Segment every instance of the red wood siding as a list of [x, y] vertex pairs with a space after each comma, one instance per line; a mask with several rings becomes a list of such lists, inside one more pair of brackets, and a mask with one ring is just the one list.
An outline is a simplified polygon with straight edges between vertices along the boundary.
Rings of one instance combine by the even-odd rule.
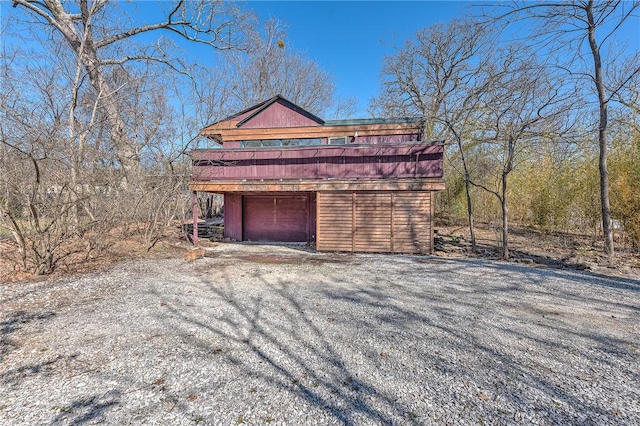
[[224, 237], [240, 241], [242, 240], [242, 198], [241, 194], [233, 193], [224, 193]]
[[230, 121], [239, 122], [250, 116], [252, 114], [259, 108], [259, 106], [257, 107], [249, 109], [251, 110], [245, 111], [245, 112], [234, 117], [233, 118], [232, 120], [228, 120]]
[[302, 242], [310, 241], [310, 225], [312, 218], [310, 214], [311, 198], [309, 193], [298, 194], [276, 195], [247, 195], [243, 197], [243, 240], [248, 241]]
[[320, 126], [319, 123], [277, 102], [275, 102], [267, 108], [259, 113], [241, 126], [243, 128], [264, 128], [287, 127]]
[[240, 148], [241, 146], [241, 141], [224, 141], [223, 145], [224, 145], [225, 148]]
[[317, 195], [314, 191], [314, 193], [309, 193], [309, 215], [308, 228], [309, 242], [316, 242], [317, 226], [317, 210], [316, 206], [317, 200]]
[[355, 145], [283, 148], [193, 150], [191, 154], [193, 162], [193, 181], [253, 179], [313, 179], [336, 178], [417, 178], [442, 177], [443, 144], [410, 144]]

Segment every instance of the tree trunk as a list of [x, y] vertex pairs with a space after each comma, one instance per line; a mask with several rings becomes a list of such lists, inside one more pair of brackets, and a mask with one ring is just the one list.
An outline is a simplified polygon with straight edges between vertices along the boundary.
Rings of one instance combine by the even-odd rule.
[[91, 84], [97, 94], [104, 94], [106, 98], [100, 105], [105, 114], [110, 132], [111, 139], [115, 146], [117, 151], [117, 156], [126, 177], [131, 177], [139, 168], [139, 156], [126, 132], [125, 124], [118, 108], [117, 102], [112, 98], [117, 95], [111, 89], [105, 78], [96, 53], [90, 46], [81, 53], [83, 59], [83, 63], [89, 74]]
[[17, 243], [19, 248], [21, 264], [22, 268], [26, 271], [27, 267], [27, 247], [23, 232], [20, 228], [17, 222], [8, 210], [4, 210], [1, 206], [0, 211], [5, 219], [5, 223], [9, 223], [11, 228], [11, 232], [14, 238]]
[[465, 172], [465, 189], [466, 195], [467, 209], [469, 224], [470, 236], [472, 248], [472, 253], [476, 253], [476, 242], [474, 222], [474, 218], [470, 193], [470, 176], [460, 137], [456, 133], [457, 141], [460, 152], [464, 170]]
[[502, 177], [502, 193], [501, 200], [502, 216], [502, 260], [509, 260], [508, 233], [508, 218], [507, 195], [507, 179], [508, 173], [503, 172]]
[[602, 72], [602, 66], [599, 48], [595, 38], [595, 33], [596, 25], [593, 13], [593, 0], [589, 0], [586, 10], [589, 25], [588, 32], [588, 36], [589, 44], [594, 62], [595, 77], [594, 81], [597, 90], [599, 105], [599, 127], [598, 132], [599, 154], [600, 193], [605, 252], [611, 259], [614, 254], [613, 236], [611, 226], [611, 212], [610, 208], [607, 157], [607, 138], [608, 116], [608, 103], [606, 98]]
[[476, 253], [476, 241], [474, 223], [474, 219], [472, 207], [472, 203], [470, 193], [470, 178], [469, 173], [465, 170], [465, 186], [468, 218], [469, 222], [470, 236], [472, 248], [472, 253]]
[[508, 146], [507, 161], [502, 173], [502, 180], [501, 184], [502, 192], [500, 199], [502, 212], [502, 260], [509, 260], [508, 233], [508, 176], [512, 171], [514, 166], [515, 150], [515, 138], [511, 136], [509, 137]]
[[80, 62], [89, 75], [90, 82], [98, 97], [104, 97], [100, 106], [105, 115], [108, 126], [110, 130], [111, 139], [115, 146], [118, 158], [126, 177], [138, 170], [140, 165], [138, 154], [126, 132], [125, 124], [115, 99], [116, 91], [112, 90], [105, 77], [100, 59], [93, 41], [91, 26], [91, 12], [86, 1], [80, 2], [80, 6], [85, 33], [81, 37], [78, 33], [71, 16], [66, 12], [58, 0], [47, 6], [57, 29], [61, 32], [73, 51], [78, 55]]

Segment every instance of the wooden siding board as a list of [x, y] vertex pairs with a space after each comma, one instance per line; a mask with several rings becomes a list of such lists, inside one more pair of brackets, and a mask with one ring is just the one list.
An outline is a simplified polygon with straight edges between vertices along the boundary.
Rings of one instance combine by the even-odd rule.
[[373, 124], [343, 125], [331, 126], [327, 125], [319, 126], [315, 125], [307, 126], [262, 128], [235, 127], [240, 120], [235, 119], [206, 127], [201, 133], [203, 136], [214, 135], [219, 135], [224, 141], [235, 140], [262, 139], [331, 137], [352, 136], [358, 131], [358, 140], [361, 137], [411, 135], [417, 135], [421, 132], [420, 124], [412, 123], [395, 123]]
[[429, 239], [428, 254], [432, 254], [434, 250], [434, 228], [433, 224], [434, 212], [433, 193], [429, 191], [426, 195], [428, 198], [430, 206], [429, 221], [430, 231], [429, 235]]
[[316, 200], [317, 202], [317, 241], [316, 246], [319, 250], [330, 251], [351, 251], [352, 247], [352, 239], [351, 235], [352, 221], [351, 193], [318, 192]]
[[[254, 116], [241, 126], [240, 129], [270, 128], [287, 127], [321, 126], [319, 123], [304, 115], [287, 107], [279, 102], [275, 102], [265, 109]], [[246, 118], [246, 116], [241, 118]]]
[[224, 196], [224, 237], [240, 241], [242, 240], [242, 195], [234, 193], [226, 193]]
[[[382, 179], [391, 178], [442, 177], [443, 145], [405, 144], [403, 145], [367, 145], [308, 147], [241, 149], [194, 150], [190, 153], [193, 164], [192, 180], [197, 181], [251, 179], [274, 179], [371, 178]], [[420, 164], [418, 170], [414, 163]]]
[[[337, 194], [325, 193], [319, 196], [318, 211], [318, 250], [327, 250], [368, 252], [430, 253], [432, 249], [432, 213], [431, 192], [427, 191], [390, 192]], [[337, 200], [341, 201], [340, 208], [336, 209]], [[352, 201], [350, 206], [348, 202], [349, 195]], [[341, 214], [342, 220], [337, 222]]]
[[432, 230], [431, 196], [431, 192], [400, 192], [396, 194], [394, 208], [394, 247], [396, 252], [412, 252], [427, 253], [431, 252], [432, 240], [431, 234]]
[[391, 251], [391, 194], [387, 192], [378, 192], [376, 193], [354, 193], [354, 204], [358, 220], [354, 221], [354, 251], [375, 252], [387, 252]]
[[369, 180], [301, 180], [275, 181], [271, 180], [259, 181], [225, 181], [191, 182], [188, 190], [197, 191], [219, 193], [237, 192], [248, 193], [271, 192], [291, 192], [304, 191], [308, 192], [333, 191], [435, 191], [444, 189], [444, 180], [440, 178], [423, 178], [419, 179], [403, 179]]

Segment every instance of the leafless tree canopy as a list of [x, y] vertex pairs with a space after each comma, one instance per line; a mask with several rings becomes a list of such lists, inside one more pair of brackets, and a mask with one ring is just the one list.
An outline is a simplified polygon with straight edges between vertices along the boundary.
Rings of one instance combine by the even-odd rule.
[[[592, 158], [594, 144], [588, 140], [597, 140], [598, 152], [594, 163], [598, 168], [601, 204], [600, 215], [606, 253], [613, 254], [607, 163], [608, 148], [615, 141], [608, 132], [612, 102], [624, 107], [616, 109], [616, 129], [626, 128], [626, 132], [615, 134], [619, 140], [638, 139], [638, 132], [631, 130], [637, 121], [639, 57], [616, 45], [616, 35], [635, 15], [639, 2], [605, 1], [568, 1], [553, 2], [501, 2], [494, 5], [481, 3], [475, 19], [456, 20], [427, 27], [385, 59], [380, 76], [380, 93], [371, 101], [371, 110], [376, 114], [388, 116], [420, 115], [426, 118], [425, 139], [444, 139], [452, 143], [447, 152], [451, 174], [444, 199], [447, 209], [455, 209], [458, 193], [463, 192], [474, 250], [474, 205], [479, 207], [486, 221], [486, 212], [494, 209], [472, 186], [496, 197], [499, 207], [495, 213], [501, 220], [503, 256], [508, 258], [508, 199], [518, 196], [523, 184], [519, 174], [534, 170], [536, 161], [549, 161], [550, 168], [565, 163], [571, 170], [572, 162], [588, 169], [585, 158]], [[523, 208], [518, 217], [530, 215], [539, 223], [559, 223], [558, 213], [550, 212], [548, 193], [531, 195], [532, 202], [546, 203], [545, 207], [532, 206], [532, 213]], [[621, 167], [629, 164], [628, 156], [637, 156], [628, 149], [616, 151], [616, 186], [626, 186], [635, 172]], [[558, 200], [556, 208], [569, 216], [568, 199], [581, 203], [573, 190], [563, 203]], [[577, 216], [595, 217], [591, 207], [583, 206], [581, 212], [565, 222], [583, 223]], [[638, 217], [634, 208], [624, 214], [618, 207], [616, 217]], [[583, 194], [594, 194], [584, 182], [575, 184]], [[509, 189], [509, 180], [517, 180], [521, 186], [516, 189]], [[617, 202], [627, 205], [635, 198], [629, 195]], [[624, 219], [626, 228], [634, 228], [632, 219]], [[561, 177], [565, 171], [555, 168], [555, 173]], [[549, 180], [557, 178], [550, 171]], [[554, 182], [544, 183], [553, 188]]]
[[[128, 63], [138, 61], [161, 63], [182, 72], [186, 72], [185, 65], [177, 58], [171, 56], [172, 44], [169, 37], [160, 37], [160, 31], [194, 42], [205, 44], [216, 49], [227, 49], [239, 46], [243, 43], [241, 28], [243, 16], [232, 2], [177, 1], [155, 20], [141, 23], [138, 17], [135, 23], [125, 20], [126, 14], [118, 10], [119, 3], [106, 0], [63, 2], [59, 0], [35, 1], [17, 0], [13, 3], [42, 24], [52, 37], [52, 42], [60, 42], [75, 55], [78, 67], [74, 84], [82, 85], [85, 72], [98, 101], [97, 105], [107, 123], [111, 141], [117, 153], [118, 162], [128, 174], [139, 169], [139, 149], [132, 137], [132, 131], [121, 111], [120, 103], [124, 95], [132, 90], [124, 79], [117, 80], [118, 74], [126, 74], [128, 69], [123, 67]], [[150, 33], [159, 33], [152, 43], [144, 44], [138, 42], [142, 36]]]
[[38, 273], [49, 273], [69, 259], [88, 258], [114, 239], [106, 238], [107, 233], [139, 236], [148, 248], [153, 247], [173, 219], [185, 217], [187, 206], [184, 190], [189, 170], [182, 154], [186, 145], [185, 136], [195, 134], [193, 115], [179, 108], [174, 101], [186, 86], [177, 78], [190, 74], [192, 66], [181, 59], [175, 42], [180, 39], [202, 44], [217, 50], [244, 48], [246, 16], [230, 2], [178, 1], [156, 16], [145, 14], [149, 22], [130, 18], [120, 8], [124, 3], [103, 0], [63, 2], [57, 0], [37, 1], [17, 0], [10, 10], [15, 16], [15, 27], [30, 32], [31, 42], [6, 44], [3, 53], [2, 121], [0, 125], [2, 168], [2, 194], [0, 206], [3, 224], [12, 234], [19, 250], [11, 254], [19, 267]]
[[485, 27], [474, 20], [455, 20], [447, 24], [437, 24], [419, 31], [414, 40], [410, 40], [393, 55], [386, 58], [381, 71], [382, 89], [372, 102], [371, 107], [375, 115], [396, 116], [419, 115], [429, 119], [426, 138], [431, 139], [442, 136], [443, 127], [436, 124], [447, 104], [451, 104], [454, 96], [458, 97], [460, 92], [474, 84], [474, 78], [479, 65], [475, 61], [484, 61], [478, 54], [487, 55], [492, 37]]
[[319, 67], [317, 63], [309, 59], [304, 52], [296, 49], [291, 46], [283, 24], [272, 18], [250, 33], [251, 44], [246, 51], [230, 51], [223, 55], [225, 60], [220, 69], [214, 69], [214, 79], [225, 81], [228, 88], [228, 99], [226, 107], [229, 113], [241, 110], [279, 94], [298, 105], [320, 116], [341, 114], [343, 118], [352, 115], [355, 100], [341, 98], [336, 93], [336, 87], [330, 74]]
[[548, 46], [549, 54], [558, 57], [560, 67], [577, 80], [584, 90], [583, 94], [588, 102], [594, 99], [598, 110], [598, 119], [596, 129], [599, 151], [598, 165], [599, 169], [602, 224], [604, 236], [605, 250], [611, 258], [614, 254], [608, 163], [609, 104], [634, 78], [640, 71], [640, 65], [637, 61], [621, 75], [616, 65], [620, 51], [615, 49], [611, 43], [617, 33], [637, 11], [640, 6], [640, 2], [615, 0], [604, 1], [586, 0], [569, 0], [563, 1], [530, 3], [517, 1], [499, 8], [497, 19], [506, 24], [523, 20], [533, 23], [534, 30], [532, 34], [539, 46]]
[[[2, 47], [0, 98], [0, 244], [10, 233], [15, 249], [4, 252], [18, 268], [40, 274], [49, 273], [64, 264], [95, 256], [120, 235], [134, 235], [149, 249], [155, 246], [175, 219], [183, 219], [190, 207], [186, 185], [190, 170], [184, 152], [202, 142], [198, 137], [201, 127], [278, 93], [314, 113], [328, 118], [353, 116], [356, 100], [338, 96], [332, 77], [289, 40], [283, 25], [274, 19], [261, 24], [235, 2], [179, 0], [161, 3], [163, 9], [147, 9], [145, 4], [102, 0], [14, 0], [11, 8], [4, 8], [7, 40]], [[617, 42], [620, 29], [638, 21], [639, 1], [562, 0], [551, 2], [517, 2], [482, 3], [478, 16], [425, 27], [381, 63], [379, 92], [369, 106], [376, 116], [422, 116], [426, 118], [425, 139], [447, 140], [447, 188], [438, 200], [440, 215], [468, 222], [475, 250], [474, 219], [496, 223], [505, 258], [509, 257], [509, 222], [531, 224], [547, 230], [581, 230], [603, 236], [606, 253], [613, 255], [613, 222], [636, 247], [640, 248], [640, 69], [640, 55]], [[212, 53], [190, 63], [188, 48], [197, 44]], [[202, 199], [210, 213], [219, 212], [219, 200]]]
[[[160, 3], [164, 10], [150, 8], [134, 12], [145, 5], [104, 0], [46, 1], [17, 0], [9, 11], [15, 19], [8, 21], [11, 28], [21, 29], [29, 43], [19, 43], [20, 32], [4, 46], [2, 68], [0, 142], [0, 206], [2, 230], [10, 232], [18, 249], [8, 254], [19, 268], [39, 274], [49, 273], [64, 264], [96, 255], [120, 235], [136, 236], [149, 250], [161, 239], [174, 219], [183, 220], [190, 207], [187, 186], [190, 169], [184, 152], [197, 145], [200, 128], [243, 107], [279, 93], [315, 112], [347, 111], [354, 103], [338, 98], [330, 76], [302, 53], [289, 48], [285, 32], [272, 20], [262, 29], [253, 14], [243, 12], [235, 2], [180, 1]], [[190, 63], [184, 47], [198, 45], [210, 50], [206, 60]], [[220, 206], [210, 199], [202, 200], [210, 214], [220, 213]]]

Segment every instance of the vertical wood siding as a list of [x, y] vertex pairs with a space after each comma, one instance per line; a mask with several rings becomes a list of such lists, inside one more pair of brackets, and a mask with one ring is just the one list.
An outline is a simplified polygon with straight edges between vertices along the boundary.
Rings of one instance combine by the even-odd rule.
[[287, 127], [321, 126], [319, 125], [321, 124], [283, 105], [278, 102], [276, 102], [242, 125], [242, 128], [264, 128]]
[[233, 193], [224, 193], [224, 237], [233, 239], [238, 241], [242, 241], [242, 198], [241, 194]]
[[331, 251], [353, 251], [353, 194], [350, 192], [319, 192], [316, 199], [317, 207], [317, 225], [316, 246], [318, 250]]
[[383, 145], [329, 145], [309, 147], [222, 149], [191, 151], [193, 166], [192, 179], [196, 181], [250, 179], [308, 179], [331, 178], [372, 178], [376, 179], [393, 178], [415, 178], [442, 177], [443, 145], [415, 144]]
[[319, 192], [317, 198], [317, 249], [323, 251], [387, 252], [404, 253], [430, 253], [432, 249], [432, 214], [431, 193], [425, 191], [400, 192], [382, 191], [380, 192]]

